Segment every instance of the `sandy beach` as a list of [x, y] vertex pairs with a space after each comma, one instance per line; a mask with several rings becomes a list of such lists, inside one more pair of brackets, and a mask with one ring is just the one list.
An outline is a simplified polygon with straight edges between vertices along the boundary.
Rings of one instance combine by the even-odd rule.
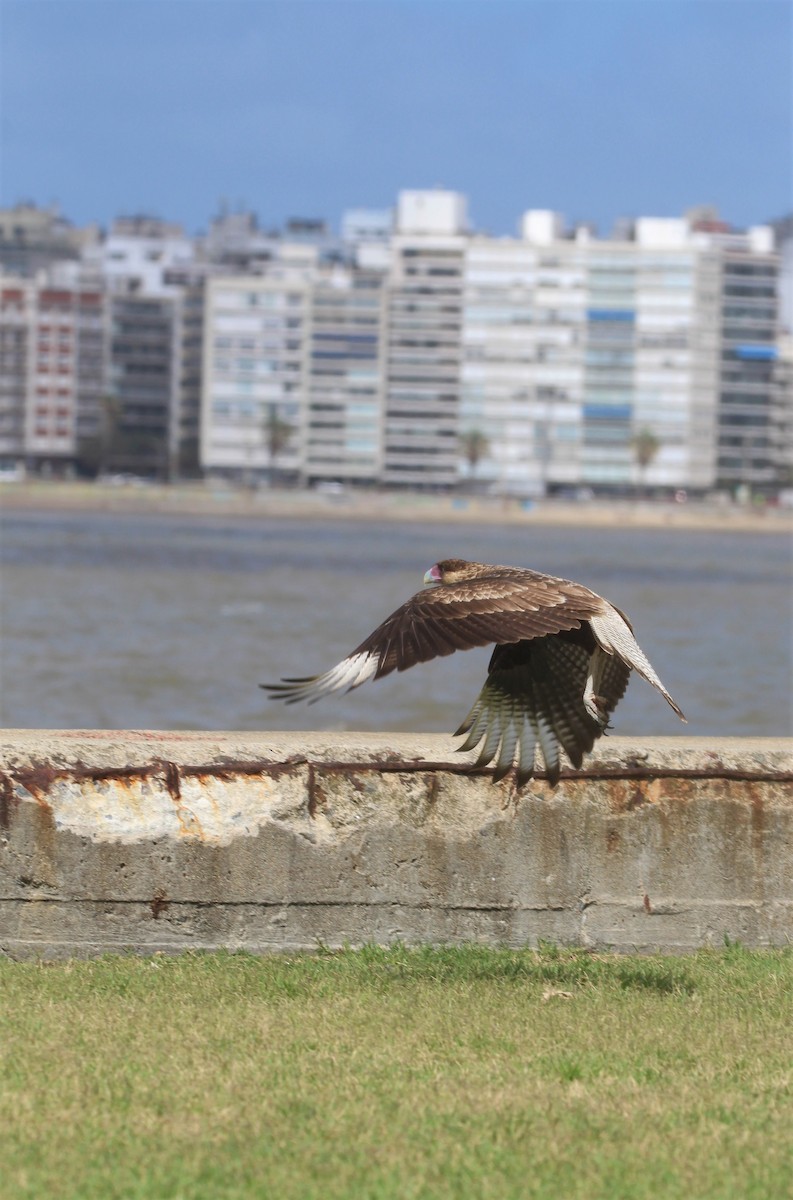
[[326, 518], [336, 520], [391, 520], [402, 523], [439, 521], [483, 524], [568, 525], [591, 527], [670, 528], [768, 533], [793, 533], [793, 511], [773, 506], [752, 507], [692, 500], [682, 503], [649, 500], [577, 501], [549, 499], [525, 503], [512, 498], [454, 495], [439, 495], [346, 489], [337, 493], [275, 488], [252, 491], [215, 484], [196, 483], [169, 485], [141, 483], [99, 483], [37, 480], [0, 483], [0, 509], [8, 512], [19, 509], [156, 513], [239, 517]]

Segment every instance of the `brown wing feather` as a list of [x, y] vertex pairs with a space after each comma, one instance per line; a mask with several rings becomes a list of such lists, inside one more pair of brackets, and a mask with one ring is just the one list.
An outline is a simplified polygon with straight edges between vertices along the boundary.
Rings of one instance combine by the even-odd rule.
[[319, 676], [285, 680], [279, 685], [262, 685], [273, 695], [288, 702], [313, 701], [330, 692], [354, 688], [373, 678], [380, 678], [396, 670], [402, 671], [430, 659], [485, 645], [514, 643], [578, 629], [591, 617], [603, 612], [604, 600], [580, 584], [518, 568], [492, 568], [492, 574], [484, 574], [485, 568], [479, 566], [479, 576], [419, 591], [393, 613], [341, 662]]
[[376, 677], [380, 678], [394, 670], [403, 671], [418, 663], [462, 649], [497, 643], [508, 643], [579, 628], [581, 623], [602, 610], [602, 599], [583, 586], [527, 571], [515, 573], [515, 577], [490, 577], [444, 585], [419, 592], [393, 613], [354, 650], [351, 654], [376, 654], [379, 661]]

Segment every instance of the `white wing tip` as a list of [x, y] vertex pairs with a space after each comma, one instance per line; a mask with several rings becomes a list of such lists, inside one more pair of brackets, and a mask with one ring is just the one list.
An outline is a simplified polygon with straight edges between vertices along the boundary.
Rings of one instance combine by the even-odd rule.
[[311, 703], [332, 692], [347, 691], [359, 686], [376, 675], [378, 664], [378, 657], [367, 652], [350, 655], [332, 668], [317, 676], [298, 679], [286, 679], [276, 685], [262, 685], [274, 698], [290, 703], [303, 701]]

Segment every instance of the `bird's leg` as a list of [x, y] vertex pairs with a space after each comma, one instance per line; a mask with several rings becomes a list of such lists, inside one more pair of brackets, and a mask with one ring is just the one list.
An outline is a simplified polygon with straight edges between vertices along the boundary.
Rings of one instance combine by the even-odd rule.
[[597, 723], [601, 728], [605, 728], [608, 718], [605, 702], [599, 693], [605, 667], [610, 656], [598, 645], [590, 657], [588, 674], [583, 695], [583, 701], [586, 711]]

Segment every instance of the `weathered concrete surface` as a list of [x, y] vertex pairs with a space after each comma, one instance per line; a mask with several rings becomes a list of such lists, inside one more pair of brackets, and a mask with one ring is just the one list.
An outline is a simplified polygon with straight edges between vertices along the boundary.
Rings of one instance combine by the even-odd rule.
[[784, 944], [793, 939], [793, 742], [779, 739], [604, 739], [581, 773], [569, 773], [553, 791], [542, 778], [517, 793], [509, 780], [494, 785], [487, 771], [470, 775], [451, 738], [404, 735], [9, 731], [0, 738], [0, 952], [16, 957], [82, 955], [129, 948], [140, 951], [227, 947], [261, 951], [393, 941], [446, 943], [477, 941], [518, 947], [544, 939], [596, 948], [680, 951], [723, 941], [725, 935], [749, 945]]

